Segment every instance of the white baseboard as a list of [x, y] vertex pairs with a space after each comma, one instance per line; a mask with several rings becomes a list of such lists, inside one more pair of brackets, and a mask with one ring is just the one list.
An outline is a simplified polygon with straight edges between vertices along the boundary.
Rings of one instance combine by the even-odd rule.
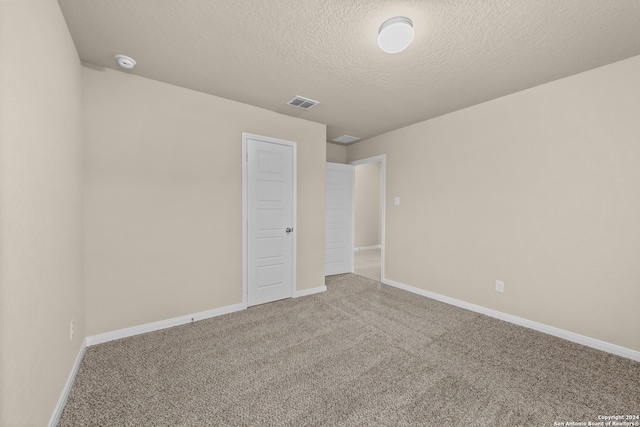
[[640, 352], [620, 346], [585, 336], [561, 329], [526, 319], [515, 316], [446, 296], [435, 293], [397, 282], [387, 279], [383, 279], [382, 283], [410, 292], [475, 312], [528, 328], [596, 349], [640, 362]]
[[321, 286], [299, 291], [296, 291], [293, 298], [297, 298], [301, 297], [318, 293], [325, 292], [328, 288], [324, 285]]
[[59, 421], [61, 415], [66, 404], [67, 400], [85, 353], [87, 345], [87, 340], [84, 339], [75, 361], [56, 406], [48, 425], [50, 427], [56, 427]]
[[381, 249], [381, 245], [375, 245], [371, 246], [367, 246], [354, 248], [354, 252], [369, 250], [377, 249]]
[[243, 303], [232, 305], [182, 316], [132, 327], [122, 329], [97, 335], [90, 336], [86, 338], [87, 346], [99, 344], [114, 340], [128, 337], [144, 333], [155, 331], [185, 324], [195, 321], [202, 320], [242, 310], [248, 308]]

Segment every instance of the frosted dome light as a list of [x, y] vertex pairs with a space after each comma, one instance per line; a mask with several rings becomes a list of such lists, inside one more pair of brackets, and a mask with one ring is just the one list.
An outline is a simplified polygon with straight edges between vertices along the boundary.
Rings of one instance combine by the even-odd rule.
[[377, 41], [380, 48], [387, 53], [397, 53], [403, 51], [410, 45], [414, 38], [415, 34], [412, 21], [406, 17], [394, 17], [385, 21], [380, 27]]

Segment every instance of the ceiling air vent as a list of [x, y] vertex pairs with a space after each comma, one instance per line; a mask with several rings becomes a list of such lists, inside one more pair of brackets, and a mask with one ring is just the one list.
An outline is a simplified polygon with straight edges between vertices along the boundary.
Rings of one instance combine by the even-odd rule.
[[314, 100], [299, 96], [296, 96], [287, 103], [292, 106], [293, 106], [307, 110], [313, 107], [319, 103], [318, 101], [314, 101]]
[[354, 142], [360, 140], [360, 138], [352, 136], [347, 135], [343, 135], [341, 136], [336, 138], [332, 140], [332, 141], [341, 143], [346, 144]]

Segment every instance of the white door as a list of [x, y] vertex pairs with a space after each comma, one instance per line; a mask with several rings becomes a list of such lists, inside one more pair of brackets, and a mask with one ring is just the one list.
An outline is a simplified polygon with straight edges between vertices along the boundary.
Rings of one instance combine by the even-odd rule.
[[326, 163], [326, 188], [325, 203], [326, 207], [325, 268], [325, 275], [348, 273], [354, 271], [354, 242], [354, 219], [353, 206], [354, 184], [354, 167], [350, 165], [331, 163]]
[[243, 134], [246, 152], [246, 243], [246, 261], [247, 305], [250, 306], [292, 297], [294, 284], [294, 256], [295, 238], [294, 219], [295, 177], [294, 173], [295, 143], [247, 134]]

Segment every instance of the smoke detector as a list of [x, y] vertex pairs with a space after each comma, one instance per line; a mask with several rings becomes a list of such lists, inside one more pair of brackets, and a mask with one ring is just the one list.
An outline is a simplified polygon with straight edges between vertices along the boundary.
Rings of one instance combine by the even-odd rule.
[[117, 54], [119, 55], [115, 55], [115, 58], [119, 66], [125, 69], [129, 70], [133, 69], [136, 64], [136, 61], [130, 57], [125, 55]]
[[297, 96], [293, 98], [286, 104], [307, 110], [313, 107], [319, 103], [319, 102], [311, 99], [300, 96]]

